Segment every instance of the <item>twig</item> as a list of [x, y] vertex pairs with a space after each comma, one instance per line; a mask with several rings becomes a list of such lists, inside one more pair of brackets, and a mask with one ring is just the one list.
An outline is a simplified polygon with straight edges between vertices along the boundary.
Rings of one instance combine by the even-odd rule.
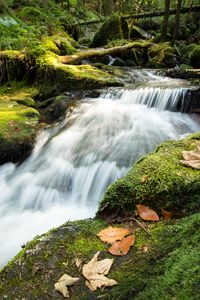
[[121, 220], [124, 221], [135, 221], [139, 226], [140, 227], [148, 234], [151, 235], [151, 233], [143, 226], [141, 222], [136, 219], [132, 217], [133, 218], [128, 218]]

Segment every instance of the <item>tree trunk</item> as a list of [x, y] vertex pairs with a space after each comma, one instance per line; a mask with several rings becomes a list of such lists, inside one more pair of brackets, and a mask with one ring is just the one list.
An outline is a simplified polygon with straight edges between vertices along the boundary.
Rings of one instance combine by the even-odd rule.
[[161, 39], [164, 40], [166, 40], [168, 27], [168, 22], [170, 14], [170, 0], [165, 0], [165, 9], [163, 22], [162, 29]]
[[178, 0], [177, 7], [177, 9], [175, 17], [175, 21], [173, 34], [171, 43], [173, 44], [171, 45], [174, 45], [177, 38], [178, 29], [179, 29], [180, 18], [180, 14], [182, 2], [182, 0]]
[[105, 3], [105, 8], [104, 9], [105, 15], [109, 15], [108, 16], [112, 14], [113, 12], [113, 3], [114, 5], [113, 0], [106, 0]]

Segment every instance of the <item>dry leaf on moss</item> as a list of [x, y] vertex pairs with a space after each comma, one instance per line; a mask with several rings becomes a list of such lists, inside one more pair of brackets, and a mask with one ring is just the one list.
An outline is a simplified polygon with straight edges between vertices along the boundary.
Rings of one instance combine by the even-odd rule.
[[158, 221], [159, 219], [159, 217], [156, 212], [147, 206], [143, 205], [136, 205], [138, 212], [139, 216], [144, 220], [149, 221]]
[[67, 286], [70, 286], [77, 282], [80, 279], [78, 278], [74, 278], [66, 274], [64, 274], [58, 281], [54, 286], [56, 291], [59, 291], [63, 296], [67, 298], [68, 296], [69, 298], [69, 292]]
[[196, 142], [197, 150], [186, 151], [182, 151], [182, 155], [184, 159], [185, 160], [181, 160], [180, 162], [185, 165], [193, 168], [196, 169], [200, 170], [200, 142], [198, 142], [197, 144]]
[[112, 244], [112, 245], [108, 250], [108, 252], [112, 254], [112, 255], [121, 256], [125, 255], [129, 252], [130, 248], [134, 243], [135, 239], [134, 236], [126, 236], [128, 237], [124, 237], [121, 241], [117, 241]]
[[162, 217], [166, 220], [170, 220], [172, 217], [172, 212], [167, 211], [163, 209], [161, 209], [161, 213]]
[[78, 269], [81, 270], [82, 263], [83, 263], [82, 259], [81, 259], [77, 257], [75, 259], [75, 264]]
[[97, 235], [100, 239], [102, 241], [106, 243], [112, 244], [113, 243], [118, 240], [120, 240], [124, 237], [130, 234], [130, 231], [128, 229], [124, 228], [114, 227], [110, 226], [105, 229], [100, 231]]
[[99, 261], [98, 262], [98, 257], [100, 253], [101, 252], [97, 252], [91, 260], [87, 264], [83, 265], [82, 272], [83, 275], [86, 279], [86, 286], [92, 291], [94, 291], [98, 288], [105, 287], [110, 287], [115, 285], [118, 284], [115, 280], [107, 278], [106, 276], [109, 272], [112, 265], [114, 261], [114, 259], [106, 259]]

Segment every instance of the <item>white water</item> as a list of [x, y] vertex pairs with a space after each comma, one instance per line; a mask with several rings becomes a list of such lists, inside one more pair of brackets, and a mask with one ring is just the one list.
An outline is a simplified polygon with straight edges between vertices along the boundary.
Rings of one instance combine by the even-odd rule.
[[102, 197], [108, 185], [124, 175], [133, 162], [143, 155], [151, 151], [161, 142], [168, 139], [178, 139], [189, 133], [200, 130], [200, 125], [196, 117], [164, 110], [167, 108], [172, 110], [185, 95], [187, 87], [176, 87], [182, 85], [182, 81], [176, 81], [176, 86], [168, 79], [149, 73], [135, 72], [136, 77], [143, 75], [143, 81], [150, 80], [143, 88], [139, 87], [134, 90], [130, 89], [110, 89], [98, 98], [84, 100], [74, 112], [71, 117], [66, 119], [63, 124], [41, 133], [33, 153], [25, 162], [18, 167], [11, 163], [6, 164], [0, 167], [0, 257], [1, 266], [17, 252], [22, 244], [36, 235], [44, 232], [53, 227], [60, 225], [66, 221], [94, 216], [99, 201]]

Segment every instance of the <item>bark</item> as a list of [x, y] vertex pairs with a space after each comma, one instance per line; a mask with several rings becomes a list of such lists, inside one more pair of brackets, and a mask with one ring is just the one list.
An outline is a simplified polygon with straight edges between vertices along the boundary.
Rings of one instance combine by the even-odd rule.
[[173, 44], [171, 45], [174, 45], [177, 38], [178, 29], [179, 29], [180, 18], [180, 14], [182, 2], [182, 0], [178, 0], [177, 7], [177, 9], [175, 19], [174, 29], [171, 43]]
[[166, 40], [168, 26], [168, 22], [170, 14], [170, 0], [165, 0], [165, 10], [164, 17], [163, 21], [162, 32], [161, 36], [162, 40]]
[[109, 15], [108, 16], [112, 14], [113, 12], [113, 4], [114, 6], [113, 0], [106, 0], [105, 3], [105, 15]]

